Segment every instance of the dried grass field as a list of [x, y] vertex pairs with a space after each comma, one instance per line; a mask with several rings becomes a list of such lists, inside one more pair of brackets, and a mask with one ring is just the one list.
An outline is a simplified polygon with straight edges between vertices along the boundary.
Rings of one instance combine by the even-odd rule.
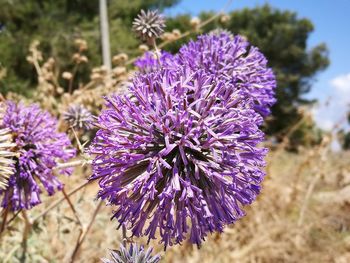
[[[348, 164], [349, 152], [333, 153], [329, 150], [328, 142], [324, 142], [321, 146], [312, 149], [302, 150], [298, 153], [287, 153], [280, 147], [270, 151], [268, 157], [267, 176], [264, 182], [263, 192], [255, 203], [246, 209], [247, 215], [235, 224], [226, 228], [223, 234], [214, 234], [209, 236], [200, 249], [187, 243], [168, 248], [165, 254], [161, 245], [152, 242], [157, 252], [161, 253], [164, 262], [286, 262], [330, 262], [343, 263], [350, 261], [350, 237], [349, 233], [350, 221], [349, 205], [350, 189], [350, 170]], [[27, 262], [68, 262], [75, 248], [82, 230], [67, 202], [63, 202], [36, 221], [27, 241]], [[108, 253], [105, 248], [117, 249], [121, 241], [121, 230], [116, 230], [117, 221], [110, 221], [111, 209], [102, 203], [100, 209], [87, 234], [76, 257], [76, 262], [97, 262]], [[21, 245], [24, 225], [22, 215], [17, 216], [7, 230], [10, 234], [2, 235], [0, 257], [2, 262], [19, 262], [23, 250]], [[69, 197], [74, 205], [79, 219], [84, 227], [83, 235], [99, 202], [94, 198], [99, 187], [96, 182], [86, 186]], [[67, 193], [81, 184], [90, 173], [89, 167], [85, 167], [76, 170], [69, 180], [65, 179]], [[31, 221], [64, 196], [61, 192], [53, 197], [46, 197], [43, 205], [36, 207], [27, 213]], [[145, 240], [140, 239], [140, 243], [145, 244]]]

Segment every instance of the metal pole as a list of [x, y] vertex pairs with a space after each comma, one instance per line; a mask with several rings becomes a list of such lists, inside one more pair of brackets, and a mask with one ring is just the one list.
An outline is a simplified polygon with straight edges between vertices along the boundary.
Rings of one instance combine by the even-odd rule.
[[108, 70], [112, 69], [111, 68], [111, 58], [110, 51], [109, 30], [108, 20], [107, 7], [107, 0], [99, 0], [100, 21], [101, 33], [102, 54], [103, 61], [103, 65], [107, 67]]

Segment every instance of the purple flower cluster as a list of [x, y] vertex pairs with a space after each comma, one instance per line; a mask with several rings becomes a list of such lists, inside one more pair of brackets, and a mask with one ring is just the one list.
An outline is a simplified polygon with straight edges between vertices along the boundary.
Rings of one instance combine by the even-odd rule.
[[[8, 187], [4, 190], [0, 191], [0, 196], [2, 197], [1, 206], [9, 208], [14, 211], [22, 209], [29, 209], [41, 202], [40, 195], [42, 191], [39, 182], [49, 195], [54, 194], [56, 189], [61, 189], [62, 185], [52, 170], [57, 166], [57, 160], [66, 161], [75, 156], [75, 150], [71, 148], [71, 143], [67, 136], [63, 133], [56, 133], [57, 121], [48, 113], [42, 111], [37, 105], [26, 106], [12, 102], [7, 102], [7, 109], [3, 118], [3, 126], [10, 130], [15, 145], [16, 157], [14, 157], [15, 165], [15, 173], [9, 177]], [[70, 174], [70, 169], [57, 169], [56, 172], [63, 174]]]
[[135, 62], [135, 66], [138, 67], [139, 71], [142, 73], [147, 73], [155, 71], [159, 69], [160, 69], [160, 67], [159, 63], [164, 66], [167, 65], [168, 68], [172, 65], [173, 55], [165, 51], [161, 51], [159, 58], [159, 61], [158, 60], [156, 54], [152, 52], [146, 52], [142, 57], [138, 58]]
[[182, 47], [176, 57], [177, 63], [184, 65], [190, 68], [194, 71], [201, 69], [215, 77], [216, 80], [221, 80], [232, 84], [233, 88], [242, 90], [246, 95], [254, 100], [255, 104], [254, 109], [264, 116], [270, 115], [270, 108], [275, 102], [274, 91], [276, 87], [276, 81], [272, 69], [267, 67], [267, 60], [263, 54], [257, 48], [253, 46], [241, 36], [237, 35], [232, 38], [232, 35], [223, 32], [218, 35], [204, 35], [199, 37], [197, 41], [192, 41], [188, 44]]
[[[163, 52], [160, 60], [162, 68], [166, 68], [174, 70], [184, 67], [186, 67], [194, 72], [198, 70], [203, 70], [217, 81], [224, 81], [231, 84], [234, 89], [239, 89], [254, 100], [254, 108], [264, 117], [270, 114], [270, 108], [276, 101], [275, 96], [276, 80], [272, 70], [267, 65], [267, 60], [261, 52], [242, 37], [238, 35], [234, 36], [226, 32], [222, 32], [218, 34], [201, 35], [196, 41], [192, 41], [182, 47], [178, 53], [173, 56], [167, 52]], [[157, 60], [149, 53], [135, 63], [142, 73], [158, 70], [160, 66]]]
[[[204, 36], [182, 48], [178, 54], [152, 71], [145, 70], [133, 78], [128, 95], [121, 96], [113, 95], [106, 99], [106, 108], [99, 117], [98, 122], [99, 130], [89, 151], [96, 156], [93, 162], [94, 175], [90, 179], [100, 179], [100, 189], [98, 196], [117, 208], [113, 217], [129, 228], [134, 236], [148, 236], [149, 240], [159, 235], [165, 247], [180, 243], [188, 237], [191, 241], [199, 246], [209, 232], [222, 232], [225, 226], [235, 222], [244, 215], [243, 206], [251, 203], [260, 192], [260, 185], [264, 176], [263, 167], [267, 150], [258, 146], [264, 139], [264, 133], [258, 128], [263, 122], [263, 115], [269, 111], [268, 107], [273, 101], [274, 78], [270, 69], [266, 68], [266, 59], [254, 48], [246, 46], [241, 38], [228, 39], [224, 34], [219, 36]], [[150, 58], [142, 63], [147, 69], [155, 61]]]

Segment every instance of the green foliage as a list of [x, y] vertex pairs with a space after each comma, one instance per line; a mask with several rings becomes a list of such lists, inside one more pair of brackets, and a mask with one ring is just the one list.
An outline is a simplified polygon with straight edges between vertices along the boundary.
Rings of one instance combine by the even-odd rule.
[[343, 145], [342, 146], [344, 150], [349, 150], [350, 148], [350, 132], [349, 132], [345, 134], [344, 137]]
[[[0, 35], [0, 57], [1, 67], [7, 68], [7, 77], [0, 80], [0, 91], [5, 93], [9, 91], [17, 92], [29, 95], [29, 89], [36, 85], [36, 76], [32, 65], [26, 62], [26, 58], [30, 44], [34, 40], [39, 40], [44, 59], [53, 56], [62, 71], [71, 70], [74, 65], [71, 57], [75, 50], [73, 41], [78, 38], [86, 39], [89, 47], [87, 55], [93, 65], [101, 65], [99, 21], [98, 15], [99, 5], [99, 0], [93, 0], [89, 1], [83, 0], [14, 0], [2, 2], [0, 12], [0, 22], [4, 23], [5, 28]], [[173, 5], [179, 0], [135, 0], [131, 1], [117, 0], [110, 0], [108, 9], [110, 20], [111, 48], [112, 54], [123, 52], [136, 56], [139, 42], [131, 32], [131, 24], [133, 19], [141, 9], [156, 8], [165, 8]], [[82, 78], [89, 77], [83, 74]]]
[[[338, 134], [338, 139], [340, 139], [340, 143], [341, 143], [343, 149], [346, 150], [350, 150], [350, 131], [347, 131], [347, 132], [342, 129]], [[347, 121], [349, 125], [350, 123], [350, 111], [347, 116]]]

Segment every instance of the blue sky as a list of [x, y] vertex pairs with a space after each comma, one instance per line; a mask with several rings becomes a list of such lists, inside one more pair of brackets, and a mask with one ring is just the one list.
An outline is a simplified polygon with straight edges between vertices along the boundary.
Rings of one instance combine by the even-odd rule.
[[[276, 8], [296, 11], [300, 18], [308, 18], [313, 22], [315, 29], [308, 42], [308, 49], [322, 42], [326, 43], [330, 51], [329, 56], [331, 63], [327, 69], [317, 75], [311, 92], [305, 96], [308, 98], [315, 98], [319, 100], [319, 107], [312, 110], [318, 125], [325, 129], [331, 129], [333, 124], [344, 118], [350, 102], [350, 4], [350, 0], [255, 0], [233, 0], [227, 11], [239, 10], [245, 7], [253, 7], [267, 3]], [[183, 13], [187, 13], [196, 16], [202, 11], [220, 11], [226, 4], [228, 0], [182, 0], [176, 7], [166, 10], [166, 14], [171, 16]], [[331, 97], [329, 106], [325, 106], [324, 102]]]

